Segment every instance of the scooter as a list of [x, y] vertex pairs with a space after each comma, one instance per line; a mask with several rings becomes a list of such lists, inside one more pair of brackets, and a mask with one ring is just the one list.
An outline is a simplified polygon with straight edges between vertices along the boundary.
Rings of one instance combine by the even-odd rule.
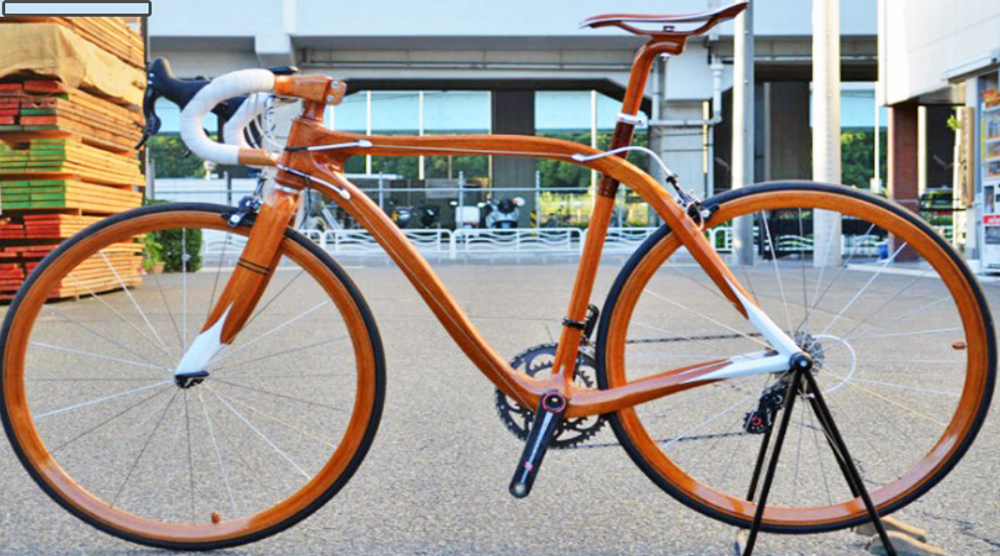
[[482, 203], [480, 206], [486, 211], [485, 222], [485, 227], [491, 229], [516, 229], [519, 225], [520, 207], [525, 205], [525, 200], [519, 196], [512, 198], [503, 198], [499, 200], [495, 199], [487, 203]]

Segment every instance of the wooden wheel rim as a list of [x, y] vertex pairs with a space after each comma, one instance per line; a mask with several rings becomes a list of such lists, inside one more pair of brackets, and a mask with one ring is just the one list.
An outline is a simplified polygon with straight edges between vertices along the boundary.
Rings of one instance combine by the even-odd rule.
[[349, 467], [364, 441], [376, 404], [376, 358], [364, 318], [344, 284], [319, 260], [306, 249], [286, 236], [280, 252], [300, 265], [319, 283], [338, 309], [350, 334], [356, 360], [357, 386], [355, 401], [350, 420], [339, 444], [326, 463], [311, 480], [286, 499], [254, 515], [214, 524], [208, 523], [201, 525], [164, 523], [137, 516], [108, 505], [74, 481], [48, 452], [32, 422], [24, 388], [24, 359], [32, 326], [47, 297], [63, 276], [102, 247], [148, 231], [183, 227], [221, 230], [247, 236], [249, 228], [229, 229], [221, 215], [205, 211], [186, 210], [157, 212], [126, 219], [104, 227], [83, 237], [56, 258], [44, 262], [41, 272], [21, 299], [8, 329], [2, 370], [4, 414], [8, 419], [9, 430], [21, 448], [22, 461], [56, 500], [96, 523], [142, 540], [171, 544], [217, 543], [254, 536], [287, 523], [308, 510], [330, 490]]
[[[880, 511], [898, 509], [910, 495], [927, 486], [930, 479], [940, 480], [939, 472], [953, 464], [952, 457], [967, 446], [966, 439], [977, 431], [981, 410], [990, 393], [991, 378], [989, 333], [983, 314], [976, 308], [977, 293], [946, 250], [932, 237], [904, 217], [859, 196], [816, 189], [783, 189], [756, 192], [722, 203], [706, 227], [714, 226], [738, 216], [765, 210], [805, 208], [826, 209], [861, 218], [907, 241], [939, 273], [954, 301], [961, 318], [968, 348], [968, 362], [961, 400], [949, 425], [928, 453], [898, 480], [870, 493]], [[634, 407], [616, 413], [621, 429], [627, 435], [645, 462], [682, 497], [736, 520], [745, 522], [753, 519], [757, 505], [713, 488], [688, 475], [664, 453], [642, 425]], [[609, 322], [604, 360], [609, 388], [625, 384], [625, 340], [632, 312], [645, 287], [656, 271], [681, 244], [674, 234], [669, 234], [658, 242], [643, 258], [628, 277], [620, 292]], [[860, 498], [832, 505], [803, 508], [768, 506], [763, 517], [765, 525], [780, 528], [839, 526], [868, 518]]]

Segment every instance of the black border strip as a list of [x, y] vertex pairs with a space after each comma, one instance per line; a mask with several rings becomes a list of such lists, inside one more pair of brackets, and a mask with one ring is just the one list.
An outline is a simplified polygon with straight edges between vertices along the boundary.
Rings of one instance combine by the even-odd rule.
[[[2, 11], [3, 16], [18, 17], [75, 17], [98, 16], [131, 17], [150, 17], [152, 14], [152, 0], [97, 0], [94, 2], [90, 2], [75, 0], [7, 0], [3, 2]], [[77, 13], [69, 14], [47, 13], [24, 13], [8, 14], [8, 5], [16, 5], [61, 4], [122, 4], [137, 5], [144, 4], [146, 7], [146, 13], [99, 13], [87, 14]]]

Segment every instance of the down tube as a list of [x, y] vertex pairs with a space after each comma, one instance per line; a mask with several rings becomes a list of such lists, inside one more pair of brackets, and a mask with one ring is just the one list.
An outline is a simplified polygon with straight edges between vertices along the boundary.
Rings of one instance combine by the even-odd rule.
[[[469, 358], [498, 388], [528, 407], [534, 407], [545, 390], [540, 382], [515, 371], [507, 362], [486, 340], [450, 295], [430, 265], [408, 239], [378, 206], [340, 172], [331, 171], [324, 174], [332, 183], [348, 192], [352, 201], [343, 205], [360, 224], [373, 235], [376, 240], [404, 273], [458, 345]], [[337, 201], [342, 199], [340, 194], [318, 183], [313, 184], [327, 196]]]

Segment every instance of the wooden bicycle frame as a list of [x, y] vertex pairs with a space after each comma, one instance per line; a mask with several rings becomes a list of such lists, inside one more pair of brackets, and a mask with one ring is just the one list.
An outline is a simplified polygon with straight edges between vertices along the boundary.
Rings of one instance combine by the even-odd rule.
[[[276, 240], [294, 212], [299, 190], [314, 187], [339, 205], [370, 233], [405, 274], [468, 358], [501, 390], [527, 407], [536, 407], [542, 394], [553, 391], [563, 392], [569, 402], [567, 417], [604, 414], [713, 381], [707, 375], [734, 364], [731, 360], [720, 360], [658, 373], [609, 390], [583, 389], [574, 386], [575, 363], [582, 338], [581, 322], [585, 319], [619, 183], [624, 183], [650, 205], [676, 235], [738, 312], [758, 326], [761, 319], [769, 322], [694, 222], [661, 184], [620, 155], [580, 160], [603, 152], [576, 143], [530, 136], [502, 135], [434, 136], [370, 136], [333, 131], [323, 126], [325, 104], [307, 99], [302, 114], [293, 121], [286, 150], [277, 163], [277, 188], [269, 193], [258, 216], [241, 260], [203, 330], [208, 331], [225, 316], [220, 342], [231, 342], [256, 305], [276, 262]], [[486, 155], [546, 158], [580, 165], [603, 173], [550, 377], [539, 381], [515, 370], [490, 346], [445, 288], [429, 264], [381, 208], [345, 177], [344, 166], [347, 159], [357, 155], [392, 156]], [[678, 54], [684, 45], [674, 37], [655, 37], [637, 52], [621, 113], [634, 117], [638, 112], [651, 65], [660, 54]], [[627, 117], [619, 119], [612, 138], [610, 150], [630, 145], [635, 124]]]

